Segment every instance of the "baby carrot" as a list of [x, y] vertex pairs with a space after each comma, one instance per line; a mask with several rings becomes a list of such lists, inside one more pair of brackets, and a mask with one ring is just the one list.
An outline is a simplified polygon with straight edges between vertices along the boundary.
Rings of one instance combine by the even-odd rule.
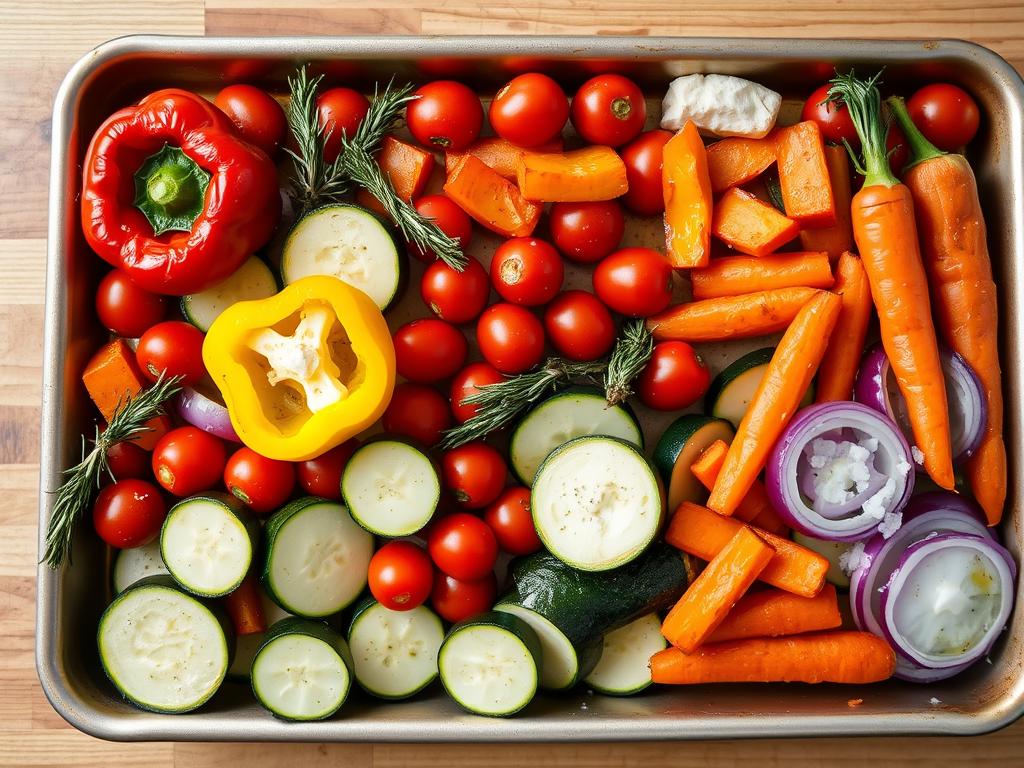
[[726, 191], [714, 205], [712, 220], [712, 233], [729, 246], [745, 254], [759, 257], [773, 252], [797, 236], [800, 230], [799, 223], [781, 213], [771, 205], [760, 200], [752, 194], [741, 189], [733, 188]]
[[816, 596], [809, 598], [796, 595], [778, 589], [768, 589], [747, 594], [737, 602], [728, 615], [707, 639], [708, 644], [755, 637], [775, 637], [838, 628], [842, 623], [836, 590], [832, 584], [826, 584]]
[[839, 315], [842, 300], [834, 294], [822, 291], [802, 307], [778, 344], [755, 394], [739, 426], [707, 504], [709, 508], [724, 515], [731, 515], [763, 469], [769, 453], [799, 406], [818, 368]]
[[712, 192], [717, 195], [729, 188], [745, 184], [758, 176], [774, 163], [776, 159], [774, 134], [761, 139], [734, 137], [726, 138], [716, 142], [707, 147], [707, 163]]
[[826, 251], [834, 262], [844, 252], [855, 249], [851, 219], [851, 207], [852, 193], [849, 157], [846, 147], [838, 145], [826, 145], [825, 150], [825, 157], [835, 205], [836, 223], [830, 227], [815, 229], [803, 229], [800, 234], [802, 247], [809, 251]]
[[872, 307], [870, 289], [861, 260], [854, 254], [845, 251], [837, 263], [837, 277], [833, 291], [841, 297], [842, 303], [839, 318], [821, 364], [816, 385], [816, 403], [850, 399], [859, 364], [862, 356]]
[[251, 571], [236, 589], [223, 598], [224, 607], [231, 619], [237, 635], [247, 635], [265, 632], [267, 628], [265, 619], [257, 580]]
[[693, 299], [700, 300], [746, 294], [758, 291], [795, 287], [830, 288], [834, 281], [827, 252], [767, 255], [760, 257], [737, 256], [713, 259], [709, 266], [690, 271]]
[[[737, 519], [781, 536], [787, 536], [790, 530], [780, 518], [772, 505], [765, 487], [759, 480], [755, 480], [746, 496], [742, 499], [733, 516]], [[691, 471], [695, 478], [710, 491], [713, 487], [728, 451], [728, 446], [723, 440], [716, 440], [704, 450], [696, 462], [691, 465]]]

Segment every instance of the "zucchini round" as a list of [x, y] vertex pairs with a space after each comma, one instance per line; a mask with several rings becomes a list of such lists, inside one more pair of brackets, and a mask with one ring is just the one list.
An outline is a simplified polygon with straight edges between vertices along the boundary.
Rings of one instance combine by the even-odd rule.
[[707, 499], [709, 492], [693, 475], [690, 467], [710, 444], [720, 439], [728, 443], [732, 441], [735, 433], [732, 425], [724, 419], [696, 414], [688, 414], [680, 417], [667, 427], [656, 445], [653, 456], [653, 462], [667, 488], [668, 510], [675, 510], [684, 500], [702, 504]]
[[112, 572], [113, 589], [115, 594], [122, 592], [140, 579], [155, 575], [169, 574], [160, 554], [160, 542], [158, 538], [148, 544], [138, 547], [118, 550], [115, 554]]
[[274, 295], [278, 290], [277, 280], [269, 267], [258, 257], [250, 257], [240, 268], [222, 282], [199, 293], [184, 296], [181, 300], [181, 310], [184, 318], [204, 332], [208, 331], [213, 322], [227, 307], [242, 301], [263, 299]]
[[[737, 429], [758, 388], [775, 350], [772, 346], [752, 351], [734, 361], [714, 378], [705, 395], [705, 412], [709, 415], [727, 420]], [[813, 402], [813, 385], [809, 389], [799, 407], [803, 407]]]
[[650, 613], [605, 635], [601, 658], [597, 665], [585, 679], [585, 683], [599, 693], [617, 696], [627, 696], [640, 692], [651, 685], [650, 656], [666, 648], [668, 643], [661, 633], [661, 621], [657, 613]]
[[426, 455], [409, 444], [400, 441], [383, 439], [364, 444], [355, 451], [345, 466], [341, 486], [343, 497], [354, 520], [365, 529], [379, 536], [396, 537], [412, 535], [425, 527], [432, 517], [440, 500], [440, 480], [432, 463]]

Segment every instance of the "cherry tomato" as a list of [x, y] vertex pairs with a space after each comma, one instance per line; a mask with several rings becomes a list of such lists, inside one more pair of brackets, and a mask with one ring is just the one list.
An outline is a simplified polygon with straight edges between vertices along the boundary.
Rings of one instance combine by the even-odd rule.
[[498, 371], [508, 374], [523, 373], [536, 365], [542, 360], [544, 349], [544, 332], [541, 322], [525, 308], [513, 304], [499, 303], [486, 308], [477, 322], [477, 342], [482, 356]]
[[616, 74], [603, 74], [590, 79], [580, 87], [572, 101], [571, 112], [572, 123], [579, 135], [589, 143], [617, 147], [631, 141], [642, 131], [646, 118], [646, 107], [642, 91], [633, 81]]
[[441, 464], [442, 476], [445, 486], [453, 492], [457, 501], [461, 506], [472, 509], [479, 509], [485, 507], [496, 499], [504, 488], [508, 470], [504, 459], [497, 450], [483, 442], [475, 441], [446, 451], [442, 457]]
[[402, 326], [394, 334], [394, 340], [397, 372], [409, 380], [422, 383], [438, 381], [452, 376], [465, 362], [468, 351], [468, 345], [462, 333], [453, 326], [441, 320], [427, 318], [413, 321]]
[[215, 98], [214, 104], [223, 111], [235, 125], [242, 138], [272, 156], [277, 152], [286, 134], [287, 123], [284, 111], [279, 103], [265, 91], [247, 84], [235, 84], [222, 89]]
[[814, 91], [808, 98], [804, 104], [802, 112], [802, 120], [817, 122], [824, 140], [837, 144], [842, 144], [844, 140], [854, 147], [860, 147], [860, 140], [848, 109], [844, 103], [840, 102], [826, 103], [831, 85], [826, 83]]
[[249, 507], [254, 513], [261, 514], [272, 512], [284, 504], [292, 494], [297, 480], [294, 465], [290, 462], [267, 458], [247, 447], [241, 447], [229, 458], [224, 469], [224, 483], [227, 490]]
[[157, 482], [166, 490], [179, 497], [184, 497], [213, 487], [221, 481], [227, 457], [223, 442], [218, 438], [196, 427], [186, 426], [169, 431], [157, 442], [152, 455], [152, 469]]
[[615, 337], [615, 325], [610, 313], [603, 303], [590, 293], [578, 290], [570, 290], [559, 295], [547, 308], [544, 315], [544, 326], [553, 346], [565, 357], [578, 361], [593, 361], [605, 355], [612, 347]]
[[907, 108], [914, 123], [927, 139], [939, 149], [953, 153], [971, 142], [976, 134], [980, 124], [980, 111], [974, 99], [960, 87], [946, 83], [935, 83], [926, 86], [915, 92], [907, 102]]
[[489, 120], [496, 133], [503, 138], [519, 147], [535, 147], [559, 136], [569, 116], [569, 106], [567, 98], [559, 85], [547, 75], [536, 73], [527, 73], [514, 78], [498, 91], [490, 105]]
[[493, 532], [480, 518], [468, 513], [455, 513], [438, 519], [430, 528], [427, 539], [427, 547], [434, 564], [443, 572], [457, 579], [470, 581], [484, 578], [494, 567], [497, 557], [497, 543]]
[[658, 313], [667, 307], [671, 299], [672, 279], [672, 267], [663, 255], [649, 248], [633, 247], [617, 251], [599, 263], [592, 278], [596, 294], [608, 307], [621, 314], [633, 317], [645, 317]]
[[352, 138], [361, 122], [368, 112], [370, 104], [367, 98], [356, 90], [344, 87], [335, 87], [322, 92], [317, 98], [318, 123], [323, 130], [331, 132], [324, 146], [324, 159], [332, 163], [340, 151], [342, 134]]
[[459, 273], [440, 260], [436, 260], [425, 269], [420, 285], [420, 294], [427, 307], [441, 319], [454, 324], [466, 323], [475, 319], [487, 305], [490, 291], [490, 284], [487, 272], [476, 258], [469, 256], [466, 267]]
[[442, 432], [452, 425], [452, 417], [447, 400], [433, 388], [427, 385], [412, 383], [404, 383], [396, 386], [390, 402], [382, 417], [383, 428], [386, 432], [411, 438], [428, 447], [432, 447], [440, 441]]
[[414, 93], [414, 98], [407, 107], [406, 116], [409, 129], [416, 140], [426, 147], [457, 151], [465, 148], [478, 138], [483, 122], [483, 110], [480, 100], [471, 89], [459, 82], [448, 80], [438, 80], [422, 86]]
[[678, 340], [656, 343], [650, 360], [637, 379], [637, 391], [641, 401], [650, 408], [666, 411], [680, 410], [693, 404], [704, 395], [710, 383], [710, 371], [690, 344]]
[[123, 270], [115, 269], [107, 273], [101, 281], [96, 294], [96, 305], [97, 313], [102, 324], [116, 335], [128, 338], [139, 338], [146, 330], [162, 321], [166, 314], [167, 304], [165, 297], [145, 290], [135, 284]]
[[463, 404], [463, 399], [479, 391], [479, 387], [504, 381], [505, 377], [496, 369], [487, 362], [475, 362], [467, 366], [455, 375], [451, 384], [450, 393], [450, 401], [451, 409], [458, 423], [464, 423], [476, 413], [480, 406], [473, 404]]
[[93, 521], [96, 532], [110, 546], [121, 549], [138, 547], [153, 541], [159, 533], [167, 512], [165, 503], [158, 489], [151, 483], [137, 479], [126, 479], [114, 483], [100, 490], [93, 507]]
[[664, 198], [662, 180], [663, 148], [672, 136], [672, 132], [661, 130], [651, 130], [643, 133], [622, 149], [621, 154], [627, 172], [628, 190], [622, 198], [624, 206], [634, 213], [643, 216], [653, 216], [661, 214], [664, 210]]
[[[472, 236], [472, 222], [470, 217], [453, 201], [443, 194], [425, 195], [414, 202], [414, 207], [421, 215], [433, 219], [436, 225], [448, 236], [459, 241], [461, 247], [464, 251], [470, 244]], [[437, 257], [432, 250], [425, 251], [414, 244], [408, 243], [408, 252], [416, 258], [425, 263], [433, 262]]]
[[599, 201], [601, 202], [556, 203], [550, 208], [549, 221], [552, 238], [556, 246], [567, 258], [580, 263], [591, 263], [599, 261], [618, 247], [624, 232], [625, 222], [621, 206], [615, 201]]
[[206, 372], [202, 357], [202, 349], [204, 334], [191, 324], [181, 321], [166, 321], [151, 327], [140, 338], [136, 352], [137, 361], [144, 375], [154, 382], [162, 372], [167, 376], [183, 376], [182, 384], [188, 386], [196, 383], [205, 376]]
[[894, 122], [890, 124], [886, 139], [886, 147], [889, 152], [889, 162], [892, 172], [898, 177], [902, 175], [903, 169], [909, 161], [910, 153], [910, 149], [904, 134], [899, 125]]
[[411, 610], [424, 602], [431, 593], [434, 571], [429, 557], [421, 548], [407, 541], [391, 541], [380, 548], [372, 557], [368, 569], [368, 582], [370, 591], [375, 599], [389, 609], [399, 611]]
[[542, 543], [537, 534], [530, 510], [531, 493], [529, 488], [518, 486], [506, 489], [484, 513], [484, 520], [492, 530], [502, 550], [514, 555], [524, 555], [539, 551], [542, 547]]
[[131, 478], [149, 478], [151, 474], [150, 457], [148, 453], [134, 442], [122, 441], [111, 446], [107, 450], [106, 457], [110, 471], [116, 480], [121, 480]]
[[507, 301], [524, 306], [537, 306], [547, 303], [556, 295], [561, 286], [564, 276], [564, 269], [561, 258], [553, 246], [542, 240], [530, 237], [519, 237], [505, 241], [495, 251], [490, 266], [491, 281], [499, 295]]
[[433, 609], [445, 621], [456, 623], [487, 612], [494, 603], [497, 591], [495, 574], [490, 573], [480, 579], [470, 581], [457, 579], [437, 570], [434, 575], [430, 598]]
[[298, 481], [307, 494], [333, 500], [340, 500], [342, 496], [340, 488], [343, 471], [352, 455], [361, 443], [357, 438], [352, 438], [317, 457], [298, 463], [295, 468]]

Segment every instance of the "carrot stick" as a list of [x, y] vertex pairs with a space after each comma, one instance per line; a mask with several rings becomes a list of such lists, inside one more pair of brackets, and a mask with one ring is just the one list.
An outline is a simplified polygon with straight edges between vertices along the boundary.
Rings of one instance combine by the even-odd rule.
[[[743, 498], [734, 513], [733, 517], [780, 536], [788, 536], [789, 528], [780, 518], [772, 505], [765, 487], [759, 480], [755, 480], [747, 494]], [[710, 491], [713, 487], [728, 452], [728, 446], [723, 440], [717, 440], [704, 450], [696, 462], [690, 466], [692, 474]]]
[[747, 594], [737, 602], [728, 615], [707, 639], [708, 644], [755, 637], [772, 637], [838, 628], [842, 623], [836, 590], [832, 584], [826, 584], [815, 597], [807, 598], [776, 589], [769, 589]]
[[827, 252], [768, 255], [761, 257], [726, 257], [712, 260], [709, 266], [690, 271], [693, 299], [699, 300], [738, 295], [766, 290], [793, 287], [830, 288], [834, 281]]
[[721, 240], [738, 251], [753, 256], [763, 256], [773, 252], [797, 236], [800, 230], [799, 223], [783, 215], [771, 205], [764, 202], [742, 189], [733, 188], [726, 191], [715, 204], [712, 221], [712, 233]]
[[706, 266], [709, 260], [712, 211], [712, 194], [708, 169], [706, 149], [695, 125], [689, 120], [663, 147], [662, 185], [665, 208], [664, 220], [667, 252], [670, 263], [676, 268], [689, 268]]
[[445, 153], [445, 163], [446, 173], [451, 174], [458, 163], [467, 153], [475, 156], [504, 178], [515, 181], [517, 176], [517, 164], [523, 153], [528, 151], [546, 153], [562, 152], [563, 140], [557, 138], [529, 150], [523, 149], [500, 137], [487, 137], [479, 139], [463, 151], [449, 151]]
[[853, 198], [852, 219], [855, 238], [871, 288], [871, 294], [879, 317], [882, 343], [904, 399], [916, 444], [924, 455], [924, 468], [937, 485], [951, 490], [954, 484], [947, 400], [935, 329], [932, 318], [927, 279], [922, 261], [910, 189], [896, 179], [889, 167], [879, 91], [875, 85], [878, 76], [868, 81], [860, 81], [852, 75], [834, 77], [829, 94], [843, 99], [861, 139], [865, 168], [865, 184]]
[[655, 654], [650, 661], [653, 682], [669, 684], [694, 684], [740, 682], [794, 682], [817, 683], [824, 682], [858, 684], [877, 682], [890, 678], [895, 670], [895, 654], [884, 640], [870, 633], [851, 631], [834, 631], [788, 637], [749, 639], [707, 645], [688, 655], [675, 648], [666, 649]]
[[775, 136], [772, 134], [762, 139], [735, 137], [726, 138], [716, 142], [707, 147], [707, 163], [712, 192], [717, 195], [729, 188], [742, 185], [754, 179], [774, 163], [776, 159]]
[[939, 332], [944, 342], [963, 357], [979, 377], [987, 399], [987, 424], [981, 446], [967, 464], [967, 475], [973, 494], [984, 510], [990, 526], [998, 523], [1003, 513], [1007, 484], [1006, 452], [1003, 437], [1003, 413], [1002, 380], [998, 348], [998, 307], [986, 237], [986, 230], [975, 178], [970, 165], [962, 155], [942, 153], [929, 143], [911, 121], [901, 100], [889, 99], [911, 149], [912, 162], [903, 179], [913, 198], [925, 268], [929, 278]]
[[677, 305], [647, 319], [646, 323], [656, 340], [705, 341], [722, 341], [768, 335], [785, 329], [797, 315], [801, 308], [821, 292], [815, 289], [798, 287], [763, 291], [739, 296], [718, 298]]
[[755, 394], [739, 426], [707, 504], [709, 508], [725, 515], [731, 515], [764, 467], [768, 455], [799, 406], [817, 370], [838, 317], [842, 302], [837, 295], [827, 292], [818, 292], [799, 312], [779, 342]]
[[266, 631], [267, 627], [263, 611], [259, 588], [255, 577], [251, 570], [236, 589], [223, 598], [223, 604], [231, 619], [237, 635], [259, 634]]
[[695, 651], [725, 618], [734, 605], [746, 592], [773, 557], [775, 550], [749, 529], [742, 527], [708, 564], [667, 615], [662, 626], [662, 635], [685, 654]]
[[816, 387], [816, 402], [820, 403], [850, 399], [863, 351], [872, 307], [870, 289], [861, 260], [854, 254], [846, 252], [840, 258], [837, 264], [837, 279], [833, 291], [841, 297], [842, 303], [839, 318], [820, 366]]
[[[434, 169], [435, 161], [433, 154], [428, 151], [387, 135], [383, 139], [375, 161], [391, 182], [396, 194], [404, 200], [410, 202], [422, 194]], [[386, 211], [378, 200], [363, 188], [357, 192], [356, 199], [360, 204], [382, 215], [386, 215]]]
[[529, 236], [538, 223], [543, 207], [525, 199], [515, 184], [503, 178], [474, 156], [466, 154], [449, 175], [444, 186], [444, 192], [468, 214], [483, 226], [506, 237]]
[[820, 127], [813, 121], [804, 121], [777, 131], [776, 149], [779, 179], [786, 215], [800, 223], [803, 228], [830, 227], [836, 223], [835, 200], [833, 195]]
[[624, 194], [629, 189], [625, 163], [614, 150], [606, 146], [591, 146], [585, 148], [562, 153], [522, 152], [517, 161], [517, 179], [520, 191], [527, 200], [545, 202], [575, 202], [611, 200]]
[[834, 262], [841, 254], [855, 249], [851, 219], [851, 208], [852, 192], [849, 156], [845, 147], [838, 145], [825, 145], [825, 157], [835, 205], [836, 223], [830, 227], [802, 230], [800, 236], [802, 247], [810, 251], [826, 251]]

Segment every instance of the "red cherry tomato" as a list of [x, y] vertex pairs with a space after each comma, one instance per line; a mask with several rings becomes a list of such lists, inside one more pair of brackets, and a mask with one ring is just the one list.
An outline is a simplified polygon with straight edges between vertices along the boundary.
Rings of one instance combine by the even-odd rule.
[[344, 87], [335, 87], [322, 92], [317, 98], [318, 123], [323, 130], [331, 132], [324, 146], [324, 159], [332, 163], [340, 151], [342, 134], [352, 138], [361, 122], [368, 112], [370, 104], [367, 98], [356, 90]]
[[392, 610], [401, 611], [410, 610], [422, 604], [431, 593], [434, 571], [429, 557], [421, 548], [407, 541], [391, 541], [380, 548], [372, 557], [368, 569], [368, 585], [373, 596], [379, 603]]
[[432, 608], [443, 619], [451, 623], [456, 623], [487, 612], [494, 605], [497, 589], [495, 574], [490, 573], [480, 579], [470, 581], [457, 579], [437, 570], [434, 575], [433, 585], [430, 596]]
[[456, 579], [472, 581], [483, 578], [493, 570], [497, 557], [497, 544], [493, 531], [479, 518], [469, 513], [455, 513], [439, 519], [430, 526], [427, 543], [431, 559], [440, 570]]
[[886, 140], [886, 147], [889, 152], [889, 162], [892, 172], [898, 177], [902, 175], [903, 169], [909, 161], [910, 153], [910, 149], [904, 134], [899, 125], [894, 122], [890, 124]]
[[[459, 241], [461, 247], [464, 251], [470, 244], [472, 236], [472, 220], [454, 201], [442, 194], [423, 196], [414, 202], [415, 209], [423, 216], [433, 219], [436, 225], [448, 236]], [[425, 251], [414, 244], [408, 243], [408, 252], [419, 260], [428, 263], [433, 262], [437, 256], [432, 251]]]
[[427, 383], [449, 378], [465, 363], [469, 347], [462, 333], [452, 325], [440, 320], [427, 318], [413, 321], [402, 326], [394, 334], [397, 373], [413, 382]]
[[664, 210], [664, 198], [662, 180], [663, 148], [672, 136], [672, 132], [661, 130], [651, 130], [643, 133], [622, 149], [621, 154], [627, 172], [628, 190], [622, 198], [624, 206], [634, 213], [643, 216], [653, 216], [661, 214]]
[[567, 258], [580, 263], [594, 263], [605, 257], [618, 247], [624, 232], [625, 222], [621, 206], [615, 201], [573, 203], [554, 203], [550, 209], [549, 222], [552, 238], [556, 246]]
[[458, 423], [463, 423], [476, 414], [479, 405], [463, 403], [463, 399], [479, 391], [479, 387], [497, 383], [506, 379], [497, 369], [485, 362], [476, 362], [469, 365], [456, 374], [452, 381], [450, 391], [450, 403], [453, 414]]
[[615, 339], [615, 324], [606, 306], [592, 294], [584, 291], [572, 290], [560, 294], [547, 308], [544, 315], [544, 326], [553, 346], [565, 357], [578, 361], [590, 361], [598, 359], [610, 351]]
[[247, 447], [241, 447], [229, 458], [224, 469], [224, 483], [227, 490], [249, 507], [255, 513], [264, 514], [274, 511], [285, 503], [291, 495], [295, 487], [296, 475], [294, 465], [290, 462], [267, 458]]
[[527, 73], [513, 79], [499, 90], [490, 105], [489, 120], [496, 133], [503, 138], [519, 147], [535, 147], [559, 136], [569, 116], [569, 106], [567, 98], [559, 85], [547, 75], [536, 73]]
[[441, 461], [442, 476], [445, 486], [453, 492], [457, 501], [461, 506], [472, 509], [479, 509], [485, 507], [496, 499], [504, 487], [508, 470], [504, 459], [497, 450], [483, 442], [476, 441], [445, 451]]
[[495, 251], [490, 266], [490, 276], [495, 289], [506, 301], [525, 306], [537, 306], [549, 302], [560, 289], [564, 276], [564, 268], [557, 250], [545, 241], [530, 237], [520, 237], [505, 241]]
[[202, 349], [204, 334], [191, 324], [180, 321], [166, 321], [151, 327], [140, 338], [136, 352], [137, 361], [144, 375], [152, 381], [156, 381], [162, 372], [167, 376], [184, 376], [182, 384], [188, 386], [196, 383], [205, 376], [206, 372], [202, 357]]
[[631, 141], [642, 131], [646, 118], [646, 107], [642, 91], [633, 81], [616, 74], [603, 74], [590, 79], [580, 87], [572, 101], [571, 112], [572, 123], [579, 135], [589, 143], [617, 147]]
[[213, 487], [221, 481], [227, 457], [223, 442], [218, 438], [196, 427], [186, 426], [169, 431], [157, 442], [152, 455], [152, 470], [157, 481], [164, 489], [177, 496], [184, 497]]
[[641, 401], [650, 408], [666, 411], [679, 410], [690, 406], [703, 396], [710, 383], [710, 371], [690, 344], [678, 340], [656, 343], [650, 360], [637, 379], [637, 391]]
[[666, 257], [650, 248], [633, 247], [620, 250], [605, 258], [596, 268], [592, 279], [596, 294], [609, 308], [624, 315], [635, 317], [645, 317], [658, 313], [667, 307], [671, 299], [672, 269]]
[[121, 480], [131, 478], [138, 478], [145, 479], [151, 476], [151, 463], [149, 454], [135, 443], [124, 441], [111, 446], [107, 450], [106, 457], [110, 471], [116, 480]]
[[452, 417], [447, 400], [431, 386], [413, 383], [404, 383], [396, 386], [389, 405], [382, 417], [382, 425], [386, 432], [411, 438], [428, 447], [432, 447], [440, 441], [442, 432], [452, 425]]
[[424, 303], [436, 315], [447, 322], [457, 324], [467, 323], [475, 319], [487, 305], [490, 291], [490, 284], [487, 272], [476, 258], [469, 256], [466, 267], [459, 273], [440, 260], [436, 260], [425, 269], [420, 285], [420, 293]]
[[914, 123], [927, 139], [939, 149], [949, 152], [955, 152], [971, 142], [978, 130], [980, 121], [980, 112], [976, 102], [966, 91], [954, 85], [946, 83], [935, 83], [926, 86], [915, 92], [907, 102], [907, 108]]
[[482, 356], [498, 371], [508, 374], [523, 373], [541, 362], [544, 350], [544, 332], [541, 322], [525, 308], [512, 304], [500, 303], [491, 306], [482, 313], [477, 324], [477, 342]]
[[514, 555], [524, 555], [539, 551], [542, 547], [542, 543], [537, 534], [530, 510], [531, 489], [520, 486], [507, 488], [485, 512], [484, 519], [493, 532], [502, 550]]
[[817, 122], [825, 141], [837, 144], [842, 144], [844, 140], [854, 147], [860, 146], [860, 140], [848, 109], [844, 103], [840, 102], [826, 103], [831, 85], [826, 83], [814, 91], [808, 98], [804, 104], [802, 112], [802, 120]]
[[116, 335], [128, 338], [136, 338], [142, 336], [145, 331], [163, 320], [167, 310], [166, 297], [145, 290], [136, 285], [123, 270], [115, 269], [107, 273], [101, 281], [96, 296], [96, 305], [97, 313], [102, 324]]
[[296, 473], [299, 484], [308, 494], [331, 500], [340, 500], [342, 496], [340, 488], [342, 474], [350, 458], [361, 443], [357, 438], [352, 438], [315, 458], [300, 462], [296, 466]]
[[287, 123], [284, 111], [279, 103], [265, 91], [247, 84], [235, 84], [222, 89], [215, 98], [214, 104], [223, 111], [235, 125], [242, 138], [260, 148], [269, 155], [273, 156], [279, 148], [286, 134]]
[[405, 114], [410, 132], [425, 147], [457, 151], [465, 148], [478, 138], [483, 122], [483, 109], [479, 99], [472, 89], [456, 81], [440, 80], [421, 86], [414, 94], [415, 98], [410, 102]]
[[93, 507], [93, 521], [96, 532], [110, 546], [123, 549], [141, 546], [154, 540], [159, 533], [166, 515], [166, 505], [158, 489], [151, 483], [136, 479], [126, 479], [114, 483], [100, 490]]

